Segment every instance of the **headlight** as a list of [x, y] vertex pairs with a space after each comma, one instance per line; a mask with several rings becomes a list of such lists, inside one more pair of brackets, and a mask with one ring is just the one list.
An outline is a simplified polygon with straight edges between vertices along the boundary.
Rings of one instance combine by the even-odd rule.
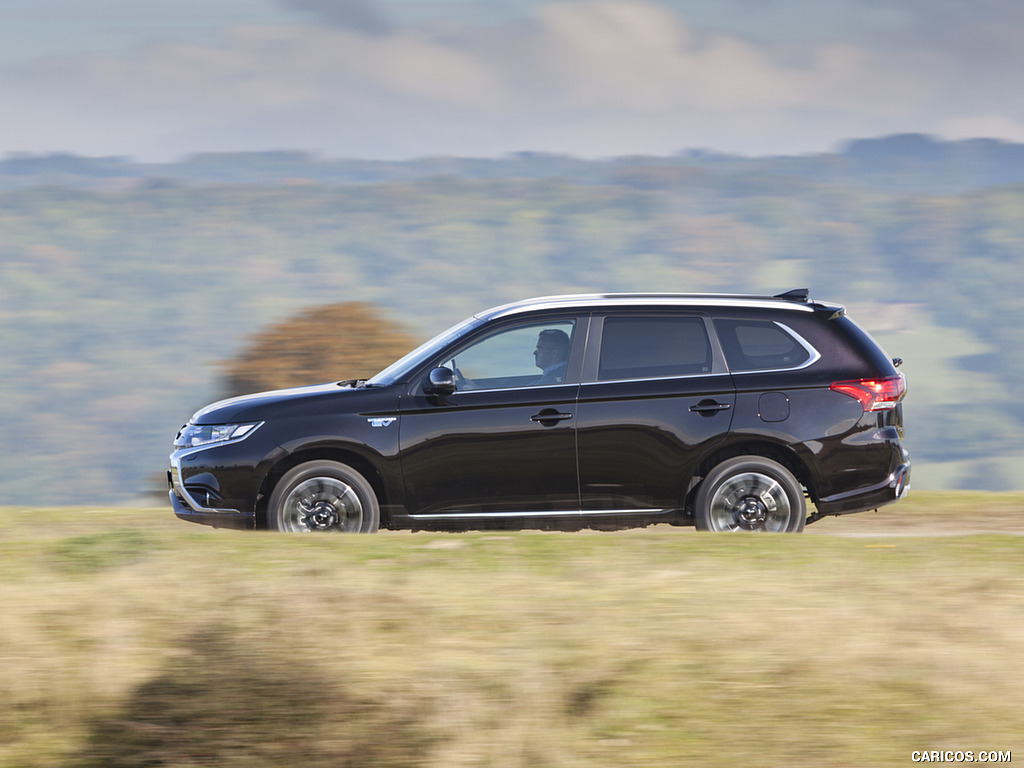
[[262, 422], [256, 423], [211, 425], [185, 425], [179, 432], [174, 442], [176, 448], [196, 447], [216, 443], [238, 440], [252, 433]]

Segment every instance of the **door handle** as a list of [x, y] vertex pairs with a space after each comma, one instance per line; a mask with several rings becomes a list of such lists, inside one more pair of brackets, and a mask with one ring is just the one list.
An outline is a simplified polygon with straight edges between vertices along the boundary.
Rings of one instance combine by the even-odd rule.
[[562, 421], [573, 418], [573, 414], [560, 412], [554, 409], [545, 409], [531, 417], [531, 422], [539, 423], [544, 426], [553, 426]]
[[718, 412], [730, 409], [732, 404], [726, 403], [720, 403], [712, 399], [704, 399], [689, 408], [690, 412], [698, 413], [705, 416], [710, 416]]

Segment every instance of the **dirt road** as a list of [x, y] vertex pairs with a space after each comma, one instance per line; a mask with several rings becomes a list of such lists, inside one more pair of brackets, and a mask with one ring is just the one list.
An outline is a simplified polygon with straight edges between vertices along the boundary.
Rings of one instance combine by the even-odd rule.
[[847, 536], [937, 536], [999, 533], [1024, 535], [1024, 494], [1016, 493], [912, 492], [901, 502], [881, 508], [876, 512], [866, 512], [840, 517], [825, 518], [805, 528], [807, 534]]

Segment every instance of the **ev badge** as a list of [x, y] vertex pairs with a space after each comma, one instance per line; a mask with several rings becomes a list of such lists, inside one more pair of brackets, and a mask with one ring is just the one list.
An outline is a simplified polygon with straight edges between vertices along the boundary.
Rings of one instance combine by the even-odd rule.
[[375, 417], [366, 419], [372, 427], [377, 428], [387, 427], [396, 421], [396, 417]]

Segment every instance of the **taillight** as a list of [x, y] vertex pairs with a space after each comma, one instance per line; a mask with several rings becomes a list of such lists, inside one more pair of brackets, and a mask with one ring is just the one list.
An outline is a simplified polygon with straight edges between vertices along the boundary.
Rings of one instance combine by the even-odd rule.
[[906, 384], [905, 379], [901, 374], [880, 379], [862, 379], [836, 382], [831, 385], [830, 389], [854, 398], [860, 402], [865, 412], [888, 410], [894, 408], [906, 392]]

